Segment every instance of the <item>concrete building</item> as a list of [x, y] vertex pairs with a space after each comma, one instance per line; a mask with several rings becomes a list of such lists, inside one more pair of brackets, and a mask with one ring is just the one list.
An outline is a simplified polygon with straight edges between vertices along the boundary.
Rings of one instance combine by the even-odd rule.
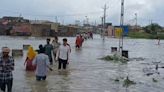
[[10, 35], [19, 36], [31, 36], [31, 24], [29, 23], [18, 23], [14, 25], [13, 25], [12, 29], [10, 31]]
[[60, 25], [58, 29], [58, 35], [61, 36], [76, 36], [76, 35], [78, 32], [79, 31], [79, 27], [78, 26], [70, 25], [64, 26], [66, 25]]
[[1, 19], [4, 20], [8, 20], [8, 22], [22, 22], [29, 23], [29, 20], [27, 19], [22, 18], [24, 17], [13, 17], [9, 16], [5, 16]]
[[32, 35], [31, 36], [39, 37], [44, 36], [50, 36], [51, 34], [50, 35], [51, 26], [46, 24], [31, 24], [31, 31]]

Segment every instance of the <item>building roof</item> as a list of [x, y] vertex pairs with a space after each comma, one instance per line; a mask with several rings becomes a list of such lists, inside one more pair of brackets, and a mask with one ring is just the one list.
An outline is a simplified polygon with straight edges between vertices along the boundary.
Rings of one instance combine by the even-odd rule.
[[23, 19], [23, 17], [13, 17], [9, 16], [5, 16], [1, 19], [13, 20]]

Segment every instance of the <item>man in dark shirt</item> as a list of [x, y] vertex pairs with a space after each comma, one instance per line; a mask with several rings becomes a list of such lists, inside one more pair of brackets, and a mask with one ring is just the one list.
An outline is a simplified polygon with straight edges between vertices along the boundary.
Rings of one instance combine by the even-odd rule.
[[0, 55], [0, 87], [3, 92], [5, 92], [5, 91], [7, 85], [7, 89], [8, 91], [6, 92], [12, 92], [13, 77], [12, 72], [14, 69], [14, 59], [10, 56], [9, 55], [10, 49], [7, 47], [3, 47], [2, 50], [2, 55]]
[[52, 56], [53, 46], [54, 45], [50, 44], [50, 39], [47, 39], [47, 43], [44, 47], [45, 51], [45, 54], [48, 55], [50, 62], [51, 66], [53, 63]]

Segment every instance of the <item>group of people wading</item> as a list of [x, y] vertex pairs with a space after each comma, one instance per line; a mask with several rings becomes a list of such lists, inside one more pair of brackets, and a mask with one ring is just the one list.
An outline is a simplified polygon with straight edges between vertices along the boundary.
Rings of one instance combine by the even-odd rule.
[[84, 34], [77, 35], [75, 43], [75, 47], [77, 48], [81, 48], [84, 41], [85, 40], [89, 39], [89, 38], [93, 39], [93, 33], [91, 32], [87, 32], [89, 33], [82, 33]]
[[67, 69], [67, 66], [69, 59], [71, 51], [71, 47], [70, 46], [67, 42], [67, 39], [65, 38], [64, 37], [63, 42], [61, 45], [58, 41], [58, 37], [54, 37], [56, 38], [52, 41], [52, 43], [50, 43], [51, 41], [51, 39], [47, 39], [47, 44], [43, 46], [41, 43], [39, 46], [39, 50], [35, 51], [31, 45], [28, 49], [27, 56], [27, 57], [24, 64], [26, 67], [26, 71], [35, 71], [36, 73], [36, 80], [38, 81], [47, 79], [46, 78], [48, 69], [52, 71], [51, 65], [53, 65], [53, 61], [58, 62], [58, 67], [59, 71], [61, 69], [65, 69], [63, 70]]
[[[26, 71], [35, 71], [36, 79], [37, 81], [46, 80], [48, 70], [53, 71], [51, 64], [52, 65], [53, 65], [53, 61], [58, 62], [58, 68], [59, 70], [64, 69], [64, 70], [67, 69], [67, 65], [69, 64], [70, 55], [71, 51], [71, 47], [70, 46], [67, 42], [67, 40], [68, 39], [64, 38], [62, 43], [61, 45], [58, 41], [58, 37], [54, 37], [56, 38], [54, 39], [51, 44], [51, 39], [47, 39], [47, 44], [43, 46], [42, 44], [39, 45], [39, 49], [38, 50], [34, 50], [32, 46], [31, 46], [28, 48], [27, 57], [24, 63], [24, 64], [26, 67]], [[4, 47], [3, 46], [2, 51], [0, 54], [0, 91], [5, 92], [7, 86], [7, 92], [12, 92], [13, 78], [13, 76], [12, 72], [14, 69], [15, 64], [14, 63], [14, 59], [13, 57], [9, 55], [10, 51], [10, 48], [6, 47]], [[82, 46], [83, 41], [84, 43], [85, 36], [79, 35], [81, 36], [77, 36], [76, 40], [75, 45], [77, 48], [81, 48]]]

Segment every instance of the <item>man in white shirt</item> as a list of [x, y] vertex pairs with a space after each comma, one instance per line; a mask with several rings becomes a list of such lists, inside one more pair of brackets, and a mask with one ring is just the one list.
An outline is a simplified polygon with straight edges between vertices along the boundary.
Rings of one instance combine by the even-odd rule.
[[61, 45], [60, 46], [57, 52], [56, 59], [56, 60], [60, 60], [59, 61], [58, 69], [61, 69], [63, 66], [63, 69], [66, 69], [68, 60], [69, 60], [70, 50], [70, 48], [67, 44], [67, 40], [65, 37], [63, 40], [63, 44]]

